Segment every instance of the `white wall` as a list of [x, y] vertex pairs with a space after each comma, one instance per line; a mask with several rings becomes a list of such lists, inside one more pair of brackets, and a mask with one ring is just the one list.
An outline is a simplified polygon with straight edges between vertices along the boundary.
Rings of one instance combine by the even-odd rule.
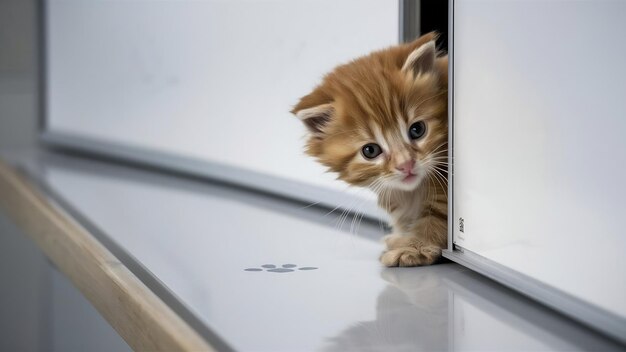
[[[79, 136], [236, 167], [326, 190], [337, 190], [336, 195], [343, 196], [348, 187], [303, 153], [305, 128], [289, 111], [302, 95], [308, 94], [327, 72], [337, 65], [374, 50], [397, 44], [399, 33], [399, 10], [397, 1], [358, 0], [342, 1], [292, 1], [288, 0], [258, 1], [99, 1], [51, 0], [49, 4], [49, 53], [48, 88], [50, 131]], [[310, 192], [310, 202], [320, 201], [325, 192]], [[251, 177], [234, 180], [259, 186], [260, 181]], [[366, 192], [358, 193], [369, 202], [374, 197]], [[293, 196], [305, 194], [301, 189], [295, 189]], [[281, 191], [280, 184], [271, 191]]]

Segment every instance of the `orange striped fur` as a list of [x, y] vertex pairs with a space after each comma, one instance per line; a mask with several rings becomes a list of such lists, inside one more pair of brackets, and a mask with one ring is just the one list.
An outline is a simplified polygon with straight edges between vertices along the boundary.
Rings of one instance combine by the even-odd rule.
[[[350, 184], [370, 188], [378, 194], [379, 205], [389, 213], [392, 220], [393, 233], [385, 238], [387, 248], [380, 259], [385, 266], [411, 266], [431, 264], [438, 260], [447, 241], [447, 139], [447, 56], [438, 54], [434, 45], [436, 33], [429, 33], [412, 42], [378, 51], [337, 67], [325, 76], [322, 82], [309, 94], [303, 97], [291, 111], [310, 129], [305, 151], [337, 174], [338, 178]], [[382, 152], [371, 159], [378, 151]]]

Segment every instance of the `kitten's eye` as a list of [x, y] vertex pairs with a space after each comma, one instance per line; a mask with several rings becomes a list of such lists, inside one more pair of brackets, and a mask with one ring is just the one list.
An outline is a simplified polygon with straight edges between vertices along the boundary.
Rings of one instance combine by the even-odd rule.
[[362, 150], [362, 154], [368, 159], [372, 159], [376, 157], [382, 153], [382, 149], [381, 148], [378, 144], [370, 143], [363, 146]]
[[426, 126], [424, 122], [422, 121], [418, 121], [410, 126], [409, 131], [409, 135], [410, 139], [415, 140], [419, 139], [419, 138], [423, 137], [426, 131]]

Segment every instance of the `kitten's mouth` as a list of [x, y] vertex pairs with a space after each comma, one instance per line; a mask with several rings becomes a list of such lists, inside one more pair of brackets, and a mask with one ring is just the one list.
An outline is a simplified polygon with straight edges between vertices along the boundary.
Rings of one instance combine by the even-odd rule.
[[411, 183], [415, 181], [417, 177], [417, 175], [412, 173], [410, 173], [406, 175], [402, 180], [403, 183]]

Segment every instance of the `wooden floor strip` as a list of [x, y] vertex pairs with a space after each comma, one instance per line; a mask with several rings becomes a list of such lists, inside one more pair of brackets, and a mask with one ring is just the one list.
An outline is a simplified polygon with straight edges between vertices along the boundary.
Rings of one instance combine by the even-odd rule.
[[56, 266], [82, 293], [129, 345], [135, 351], [215, 351], [208, 343], [149, 289], [115, 257], [87, 231], [52, 203], [27, 180], [8, 164], [0, 161], [0, 206], [21, 230], [30, 237]]

